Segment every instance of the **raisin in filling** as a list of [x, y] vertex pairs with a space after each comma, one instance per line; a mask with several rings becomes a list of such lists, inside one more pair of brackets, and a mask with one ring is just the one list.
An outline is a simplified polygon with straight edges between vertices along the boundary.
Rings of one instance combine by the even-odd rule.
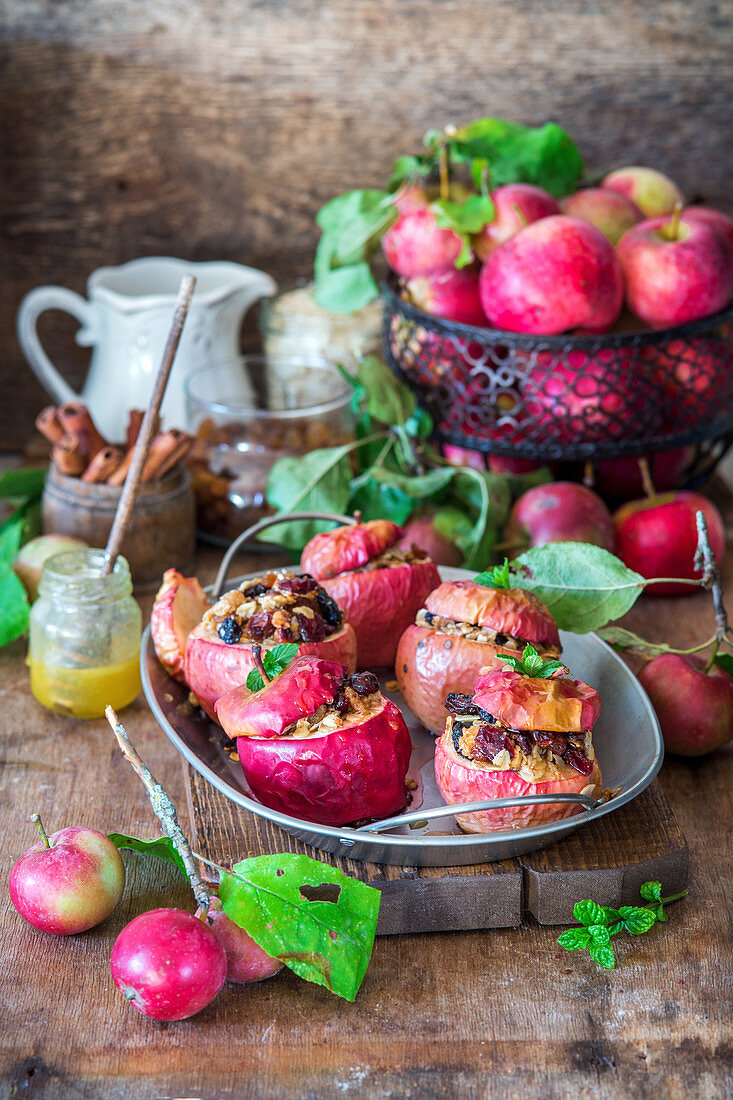
[[371, 672], [360, 672], [351, 676], [345, 675], [341, 681], [331, 704], [324, 704], [313, 713], [300, 719], [286, 729], [283, 736], [302, 737], [329, 733], [341, 728], [355, 718], [367, 719], [375, 713], [381, 701], [379, 679]]
[[430, 560], [426, 552], [412, 543], [411, 549], [407, 550], [394, 547], [388, 549], [352, 571], [356, 573], [373, 571], [375, 570], [393, 568], [407, 564], [416, 564]]
[[298, 575], [282, 572], [271, 572], [256, 580], [245, 582], [241, 588], [225, 594], [206, 614], [203, 621], [228, 645], [259, 643], [320, 642], [342, 628], [343, 614], [333, 598], [308, 574]]

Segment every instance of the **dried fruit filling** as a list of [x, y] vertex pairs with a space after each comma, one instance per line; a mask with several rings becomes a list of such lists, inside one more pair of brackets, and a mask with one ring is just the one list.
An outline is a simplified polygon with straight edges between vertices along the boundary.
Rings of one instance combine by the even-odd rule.
[[413, 544], [409, 550], [400, 549], [395, 547], [387, 549], [377, 556], [353, 571], [357, 573], [392, 568], [408, 564], [416, 564], [431, 560], [426, 552]]
[[324, 704], [313, 713], [300, 719], [286, 728], [282, 736], [287, 738], [298, 739], [321, 736], [362, 723], [378, 712], [384, 703], [379, 688], [379, 681], [373, 673], [362, 672], [344, 677], [331, 704]]
[[283, 571], [268, 573], [256, 580], [245, 581], [240, 587], [225, 594], [207, 611], [202, 620], [205, 629], [212, 638], [217, 637], [228, 645], [262, 643], [317, 642], [337, 632], [343, 626], [343, 614], [333, 598], [309, 575], [297, 575]]
[[470, 640], [495, 645], [510, 650], [523, 651], [527, 644], [532, 644], [544, 658], [559, 658], [561, 650], [557, 647], [549, 645], [544, 646], [535, 642], [530, 643], [521, 637], [493, 630], [488, 627], [472, 623], [457, 621], [428, 611], [423, 607], [417, 614], [416, 625], [434, 630], [443, 634], [465, 637]]
[[489, 713], [473, 704], [470, 696], [452, 692], [446, 699], [446, 708], [449, 713], [447, 727], [451, 735], [453, 746], [458, 755], [470, 761], [501, 770], [509, 769], [520, 772], [524, 768], [536, 773], [562, 761], [583, 775], [590, 775], [593, 769], [594, 754], [590, 731], [569, 734], [542, 730], [520, 731], [505, 726]]

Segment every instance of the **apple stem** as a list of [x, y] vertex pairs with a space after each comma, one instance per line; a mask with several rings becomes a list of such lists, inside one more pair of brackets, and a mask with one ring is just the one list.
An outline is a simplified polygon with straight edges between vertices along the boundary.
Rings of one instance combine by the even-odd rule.
[[355, 521], [355, 525], [360, 525], [362, 521], [362, 513], [359, 509], [353, 512], [353, 516]]
[[448, 200], [450, 196], [449, 167], [448, 156], [448, 148], [446, 144], [442, 144], [440, 148], [439, 157], [440, 187], [440, 197], [442, 201]]
[[123, 755], [134, 769], [147, 789], [152, 807], [164, 830], [173, 843], [184, 864], [197, 904], [207, 912], [211, 902], [211, 896], [199, 873], [188, 841], [179, 823], [175, 805], [168, 794], [153, 776], [130, 741], [129, 736], [112, 706], [106, 706], [105, 715], [114, 733]]
[[256, 643], [251, 646], [251, 651], [255, 666], [261, 677], [265, 686], [271, 682], [271, 678], [265, 669], [262, 657], [262, 649], [260, 645]]
[[529, 222], [525, 214], [522, 210], [518, 203], [514, 202], [512, 205], [515, 213], [523, 229], [528, 226]]
[[703, 671], [707, 672], [712, 667], [720, 645], [728, 631], [729, 627], [727, 615], [723, 600], [722, 587], [720, 569], [710, 544], [706, 520], [703, 512], [699, 510], [696, 514], [696, 521], [698, 536], [698, 543], [694, 560], [695, 568], [703, 573], [701, 584], [706, 589], [712, 593], [716, 624], [715, 641], [711, 655]]
[[657, 494], [652, 477], [649, 462], [647, 458], [643, 456], [638, 458], [638, 463], [642, 480], [643, 489], [648, 499], [653, 500], [656, 498]]
[[593, 489], [595, 482], [595, 474], [594, 465], [591, 460], [587, 460], [584, 465], [583, 479], [582, 480], [584, 486], [590, 489]]
[[663, 226], [663, 234], [668, 241], [675, 241], [679, 239], [679, 233], [680, 221], [682, 210], [682, 204], [678, 202], [675, 205], [669, 223]]
[[45, 848], [51, 848], [52, 844], [48, 836], [38, 813], [34, 813], [30, 815], [30, 820], [38, 830], [41, 836]]

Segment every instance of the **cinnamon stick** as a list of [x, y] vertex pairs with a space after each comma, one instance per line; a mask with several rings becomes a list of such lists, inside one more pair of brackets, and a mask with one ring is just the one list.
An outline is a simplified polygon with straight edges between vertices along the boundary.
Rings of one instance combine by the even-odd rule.
[[124, 458], [124, 453], [119, 447], [109, 446], [97, 452], [80, 479], [87, 483], [100, 483], [107, 482], [110, 476], [118, 469]]
[[87, 464], [103, 448], [107, 446], [107, 442], [97, 429], [87, 407], [80, 403], [74, 402], [68, 402], [57, 409], [57, 417], [66, 434], [78, 440], [79, 450]]
[[61, 474], [77, 477], [84, 473], [87, 463], [80, 450], [78, 438], [70, 435], [64, 435], [60, 441], [53, 446], [51, 458]]
[[134, 453], [134, 445], [124, 454], [121, 462], [113, 472], [107, 477], [107, 484], [117, 486], [123, 485], [129, 469], [131, 465]]
[[[144, 415], [144, 410], [132, 409], [129, 412], [127, 432], [127, 448], [128, 450], [134, 447], [140, 432]], [[160, 416], [157, 415], [154, 422], [153, 433], [156, 434], [160, 431]]]
[[47, 440], [53, 444], [60, 443], [65, 433], [63, 428], [58, 418], [56, 407], [50, 406], [43, 409], [36, 418], [35, 425], [37, 429]]
[[151, 444], [148, 456], [144, 465], [141, 480], [144, 483], [160, 478], [181, 460], [190, 449], [193, 441], [187, 433], [177, 429], [171, 429], [155, 436]]

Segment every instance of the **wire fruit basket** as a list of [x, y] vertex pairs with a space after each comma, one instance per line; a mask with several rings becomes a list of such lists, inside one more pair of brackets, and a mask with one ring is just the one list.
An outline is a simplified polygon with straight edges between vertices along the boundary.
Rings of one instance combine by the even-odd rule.
[[516, 457], [541, 463], [592, 462], [688, 447], [690, 451], [686, 479], [690, 483], [707, 475], [733, 442], [733, 306], [707, 318], [666, 330], [582, 335], [536, 336], [467, 325], [436, 318], [401, 298], [396, 278], [384, 286], [384, 346], [386, 359], [394, 373], [411, 388], [433, 419], [438, 441], [481, 452]]

